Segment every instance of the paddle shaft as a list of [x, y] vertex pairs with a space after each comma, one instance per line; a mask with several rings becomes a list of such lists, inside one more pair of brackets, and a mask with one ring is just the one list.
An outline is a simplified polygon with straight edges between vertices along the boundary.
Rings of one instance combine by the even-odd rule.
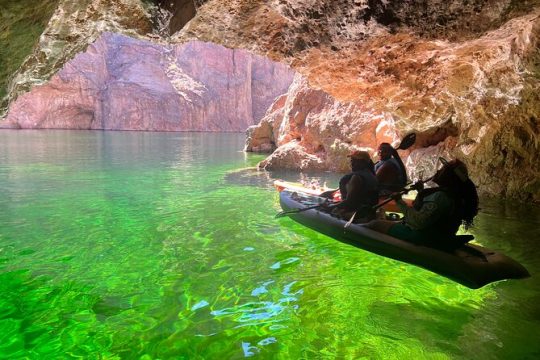
[[[404, 189], [401, 191], [393, 194], [388, 198], [382, 202], [374, 206], [373, 209], [378, 209], [383, 206], [390, 202], [390, 201], [394, 200], [394, 197], [398, 195], [403, 195], [407, 193], [412, 190], [414, 189], [412, 188], [407, 188], [409, 189]], [[418, 183], [422, 183], [423, 184], [430, 181], [435, 177], [433, 176], [425, 180], [419, 180]]]

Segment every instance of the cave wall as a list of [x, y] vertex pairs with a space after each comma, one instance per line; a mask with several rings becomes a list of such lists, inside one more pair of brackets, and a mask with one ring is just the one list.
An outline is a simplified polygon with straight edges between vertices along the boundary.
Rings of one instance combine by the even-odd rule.
[[[176, 37], [178, 41], [195, 37], [251, 49], [288, 63], [305, 77], [304, 91], [295, 92], [280, 100], [282, 107], [276, 105], [258, 127], [250, 130], [246, 150], [275, 152], [259, 165], [268, 169], [287, 167], [300, 170], [319, 169], [343, 169], [345, 149], [356, 148], [374, 149], [383, 138], [395, 144], [407, 133], [413, 131], [418, 134], [418, 145], [403, 154], [412, 177], [427, 176], [434, 169], [437, 156], [459, 157], [467, 163], [481, 192], [539, 201], [538, 182], [540, 163], [537, 157], [538, 135], [533, 132], [540, 112], [536, 95], [539, 86], [538, 55], [539, 1], [451, 1], [290, 1], [284, 0], [265, 2], [233, 0], [227, 3], [210, 2]], [[305, 98], [312, 90], [316, 91], [318, 100]], [[340, 128], [328, 136], [324, 135], [332, 125]], [[252, 14], [246, 20], [240, 13]]]
[[19, 67], [28, 55], [32, 53], [33, 48], [44, 30], [53, 13], [58, 6], [59, 0], [25, 0], [9, 1], [3, 0], [2, 7], [0, 13], [0, 106], [2, 109], [2, 103], [6, 102], [5, 98], [8, 92], [7, 87], [10, 77]]

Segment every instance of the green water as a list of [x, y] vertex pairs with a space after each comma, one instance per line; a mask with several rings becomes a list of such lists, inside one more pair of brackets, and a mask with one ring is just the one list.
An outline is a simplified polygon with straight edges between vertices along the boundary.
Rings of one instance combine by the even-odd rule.
[[[285, 218], [277, 220], [272, 216], [280, 210], [270, 175], [241, 169], [255, 165], [263, 157], [242, 153], [244, 134], [214, 134], [60, 131], [0, 131], [0, 359], [237, 359], [247, 357], [270, 359], [531, 359], [540, 358], [540, 246], [539, 242], [540, 209], [485, 201], [474, 233], [481, 244], [502, 251], [524, 264], [534, 276], [529, 279], [495, 283], [478, 290], [469, 289], [427, 271], [357, 249], [308, 230]], [[335, 180], [335, 176], [322, 174], [317, 180]], [[294, 174], [272, 174], [276, 177], [299, 178]]]

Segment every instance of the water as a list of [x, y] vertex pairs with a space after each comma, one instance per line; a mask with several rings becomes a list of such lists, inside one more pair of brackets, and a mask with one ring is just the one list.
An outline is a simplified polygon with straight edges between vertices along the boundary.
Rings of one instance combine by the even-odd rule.
[[[236, 359], [248, 357], [268, 359], [420, 359], [535, 359], [540, 357], [540, 283], [539, 208], [485, 201], [474, 232], [480, 244], [502, 251], [524, 264], [533, 275], [531, 279], [500, 282], [473, 291], [430, 272], [357, 249], [318, 234], [285, 218], [276, 220], [273, 216], [280, 210], [269, 174], [240, 169], [253, 167], [263, 156], [242, 153], [244, 134], [212, 134], [63, 131], [0, 131], [0, 359], [84, 358], [89, 359]], [[315, 180], [335, 181], [336, 176], [321, 173]], [[290, 173], [273, 175], [295, 180], [299, 175]]]

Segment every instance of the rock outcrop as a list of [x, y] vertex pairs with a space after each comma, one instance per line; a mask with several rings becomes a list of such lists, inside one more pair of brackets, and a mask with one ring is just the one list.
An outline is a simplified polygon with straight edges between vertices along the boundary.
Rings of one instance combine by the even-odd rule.
[[252, 54], [244, 50], [231, 50], [218, 45], [194, 41], [174, 46], [165, 46], [117, 34], [105, 33], [101, 38], [64, 66], [47, 84], [36, 86], [29, 92], [19, 97], [11, 106], [4, 126], [23, 128], [97, 129], [172, 131], [243, 131], [249, 126], [256, 124], [276, 97], [286, 92], [295, 73], [286, 66]]
[[[272, 112], [261, 123], [260, 127], [268, 128], [267, 123], [273, 123], [275, 144], [279, 149], [260, 165], [266, 168], [303, 168], [301, 160], [294, 165], [279, 147], [292, 141], [304, 150], [309, 163], [313, 163], [312, 156], [316, 156], [324, 168], [343, 170], [343, 162], [337, 161], [343, 153], [342, 148], [362, 146], [374, 149], [383, 140], [397, 143], [400, 137], [413, 130], [419, 136], [408, 163], [411, 177], [426, 176], [435, 170], [434, 160], [440, 155], [461, 158], [468, 163], [473, 177], [482, 192], [500, 194], [525, 199], [540, 200], [540, 160], [534, 155], [539, 149], [538, 127], [540, 114], [538, 66], [538, 43], [540, 23], [537, 13], [512, 20], [500, 28], [489, 32], [477, 39], [455, 42], [425, 40], [401, 34], [391, 35], [369, 41], [346, 57], [313, 51], [306, 61], [312, 67], [308, 76], [312, 87], [326, 90], [328, 97], [316, 93], [306, 82], [300, 91], [290, 92], [282, 114], [272, 117]], [[334, 80], [339, 72], [342, 77], [340, 82]], [[335, 129], [331, 134], [327, 128]]]
[[418, 141], [410, 154], [402, 154], [408, 164], [411, 177], [428, 176], [434, 171], [436, 156], [460, 157], [469, 165], [472, 176], [482, 192], [540, 201], [540, 159], [534, 155], [538, 150], [539, 142], [536, 131], [540, 114], [538, 95], [540, 80], [538, 43], [540, 24], [539, 1], [514, 2], [509, 0], [479, 1], [361, 1], [309, 2], [284, 0], [267, 2], [233, 0], [220, 7], [218, 18], [217, 2], [211, 2], [175, 37], [179, 40], [194, 37], [223, 43], [229, 46], [249, 48], [290, 64], [308, 80], [296, 85], [265, 117], [258, 128], [250, 130], [251, 139], [245, 148], [256, 150], [277, 149], [260, 166], [268, 169], [285, 167], [305, 170], [311, 167], [341, 170], [345, 167], [343, 154], [354, 147], [375, 148], [380, 141], [398, 142], [400, 137], [411, 131], [418, 133]]

